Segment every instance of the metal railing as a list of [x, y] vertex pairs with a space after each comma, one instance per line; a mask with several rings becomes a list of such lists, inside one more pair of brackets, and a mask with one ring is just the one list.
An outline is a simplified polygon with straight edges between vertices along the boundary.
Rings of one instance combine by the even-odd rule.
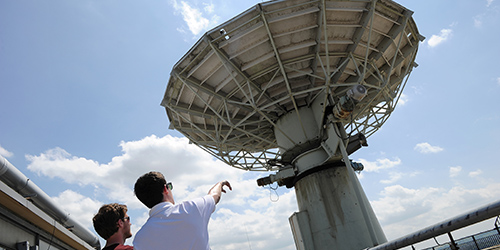
[[[500, 215], [500, 200], [486, 205], [477, 209], [436, 224], [397, 239], [372, 247], [364, 249], [367, 250], [392, 250], [410, 246], [414, 249], [413, 245], [436, 237], [442, 235], [448, 234], [451, 242], [447, 245], [449, 248], [434, 248], [435, 250], [448, 249], [456, 250], [458, 247], [457, 241], [454, 241], [451, 232], [491, 218], [497, 217], [495, 224], [495, 229], [498, 234], [500, 234], [499, 228], [500, 226], [500, 222], [498, 218]], [[469, 249], [479, 249], [477, 248], [460, 248], [460, 250]], [[438, 246], [441, 247], [447, 247], [445, 246]]]
[[453, 245], [460, 250], [479, 250], [491, 247], [500, 245], [500, 231], [498, 225], [499, 218], [498, 216], [495, 224], [495, 228], [490, 230], [466, 237], [460, 239], [455, 241], [452, 241], [432, 247], [423, 249], [424, 250], [454, 250]]

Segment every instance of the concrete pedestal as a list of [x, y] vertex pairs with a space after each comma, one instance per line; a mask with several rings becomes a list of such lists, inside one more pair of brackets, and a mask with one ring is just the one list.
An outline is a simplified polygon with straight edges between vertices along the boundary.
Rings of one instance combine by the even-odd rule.
[[[306, 176], [298, 181], [295, 185], [299, 211], [290, 219], [294, 233], [295, 240], [300, 239], [302, 247], [297, 245], [297, 249], [318, 250], [359, 250], [386, 242], [386, 238], [354, 171], [348, 167], [343, 166], [324, 169]], [[295, 215], [298, 219], [293, 220]]]

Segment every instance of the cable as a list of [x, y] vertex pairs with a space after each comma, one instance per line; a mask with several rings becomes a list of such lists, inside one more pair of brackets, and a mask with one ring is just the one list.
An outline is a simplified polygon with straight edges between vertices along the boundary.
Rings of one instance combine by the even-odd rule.
[[48, 250], [50, 249], [52, 244], [53, 240], [55, 234], [56, 224], [57, 223], [55, 219], [54, 222], [53, 231], [51, 237], [51, 238], [49, 242], [49, 245], [47, 249]]
[[[277, 184], [275, 188], [274, 189], [270, 183], [269, 187], [270, 191], [270, 196], [269, 196], [271, 201], [273, 202], [277, 202], [279, 199], [279, 195], [277, 191], [277, 190], [279, 186]], [[272, 199], [272, 193], [274, 192], [272, 192], [273, 190], [276, 195], [277, 199], [275, 200]]]
[[247, 238], [247, 240], [249, 247], [250, 250], [252, 249], [251, 246], [250, 239], [249, 241], [248, 231], [245, 223], [245, 230]]

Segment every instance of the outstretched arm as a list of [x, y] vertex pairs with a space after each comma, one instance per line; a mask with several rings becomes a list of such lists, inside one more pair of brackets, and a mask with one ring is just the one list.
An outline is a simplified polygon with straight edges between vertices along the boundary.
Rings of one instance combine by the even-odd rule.
[[220, 200], [222, 192], [226, 193], [225, 189], [224, 191], [224, 186], [227, 186], [231, 191], [232, 189], [230, 183], [227, 181], [221, 181], [216, 184], [209, 190], [208, 194], [212, 196], [214, 198], [215, 202], [216, 205]]

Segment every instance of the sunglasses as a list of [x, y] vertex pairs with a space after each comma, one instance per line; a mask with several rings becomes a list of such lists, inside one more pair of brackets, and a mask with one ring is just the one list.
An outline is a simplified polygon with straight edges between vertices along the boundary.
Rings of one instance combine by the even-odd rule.
[[170, 182], [169, 181], [166, 185], [169, 190], [173, 190], [173, 184]]
[[123, 221], [127, 220], [130, 221], [130, 216], [126, 216], [128, 217], [124, 217], [123, 220]]

